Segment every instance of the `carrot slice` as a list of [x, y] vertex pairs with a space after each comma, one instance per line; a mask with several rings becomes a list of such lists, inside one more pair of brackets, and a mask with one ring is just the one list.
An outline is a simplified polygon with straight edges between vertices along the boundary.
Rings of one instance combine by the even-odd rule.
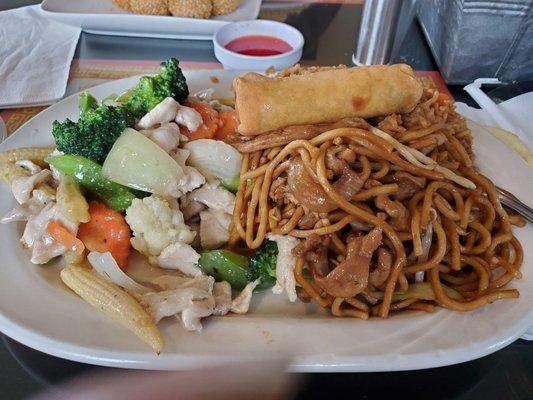
[[85, 249], [84, 245], [80, 239], [66, 227], [60, 222], [56, 220], [51, 220], [48, 224], [46, 230], [49, 235], [56, 241], [70, 250], [75, 252], [76, 254], [81, 255]]
[[202, 116], [203, 123], [198, 129], [191, 133], [187, 128], [183, 127], [181, 132], [191, 140], [204, 139], [210, 139], [214, 137], [219, 127], [219, 115], [217, 111], [207, 103], [199, 102], [192, 102], [188, 103], [185, 103], [185, 105], [194, 109]]
[[130, 247], [131, 231], [122, 214], [97, 201], [92, 201], [89, 206], [89, 213], [91, 218], [89, 222], [80, 224], [78, 232], [78, 236], [85, 245], [90, 251], [105, 252], [110, 252], [121, 269], [127, 268], [127, 260], [130, 253]]
[[227, 111], [220, 113], [219, 117], [222, 124], [217, 131], [215, 135], [215, 139], [224, 140], [228, 136], [236, 132], [239, 122], [237, 114], [235, 110], [230, 110], [232, 111]]

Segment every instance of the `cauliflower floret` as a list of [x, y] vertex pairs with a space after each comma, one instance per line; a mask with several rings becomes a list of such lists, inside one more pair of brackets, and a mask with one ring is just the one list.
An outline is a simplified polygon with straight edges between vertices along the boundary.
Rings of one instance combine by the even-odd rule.
[[272, 290], [273, 293], [280, 294], [284, 291], [286, 292], [290, 301], [293, 302], [297, 300], [296, 287], [296, 283], [294, 275], [294, 270], [296, 262], [296, 257], [292, 254], [292, 250], [299, 244], [299, 240], [291, 236], [268, 234], [267, 237], [268, 239], [276, 242], [278, 247], [278, 254], [276, 262], [276, 283]]
[[188, 244], [193, 241], [195, 235], [184, 222], [182, 213], [176, 208], [172, 209], [167, 201], [156, 196], [152, 196], [141, 199], [134, 199], [131, 205], [126, 211], [126, 220], [133, 232], [134, 237], [131, 240], [132, 246], [141, 253], [150, 256], [159, 256], [164, 249], [173, 243], [180, 242]]

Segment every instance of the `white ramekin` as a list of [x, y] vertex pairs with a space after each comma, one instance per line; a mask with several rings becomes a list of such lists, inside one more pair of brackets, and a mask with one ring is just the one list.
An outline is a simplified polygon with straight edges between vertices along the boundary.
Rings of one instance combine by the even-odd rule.
[[[228, 24], [220, 28], [215, 34], [213, 39], [215, 56], [223, 65], [225, 69], [231, 69], [263, 71], [270, 67], [274, 67], [276, 70], [291, 67], [301, 59], [304, 42], [303, 35], [295, 28], [291, 26], [280, 22], [265, 20], [252, 20], [250, 21], [242, 21]], [[253, 56], [236, 53], [225, 48], [228, 43], [233, 40], [247, 35], [262, 35], [273, 36], [283, 40], [291, 46], [292, 50], [282, 54], [271, 56]]]

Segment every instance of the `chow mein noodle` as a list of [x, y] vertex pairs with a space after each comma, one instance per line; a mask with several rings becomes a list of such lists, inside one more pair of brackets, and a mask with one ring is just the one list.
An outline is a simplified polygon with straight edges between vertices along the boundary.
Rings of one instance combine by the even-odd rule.
[[250, 249], [258, 249], [268, 233], [287, 235], [302, 239], [292, 253], [298, 258], [294, 269], [300, 300], [312, 300], [337, 316], [367, 319], [371, 316], [387, 317], [392, 311], [407, 310], [433, 311], [436, 305], [454, 310], [469, 311], [499, 299], [519, 297], [516, 289], [506, 289], [507, 284], [519, 276], [524, 251], [510, 228], [512, 224], [523, 225], [521, 218], [509, 215], [499, 201], [492, 183], [474, 169], [471, 134], [463, 118], [454, 111], [452, 102], [442, 95], [426, 81], [422, 98], [412, 113], [392, 114], [383, 118], [359, 121], [358, 127], [341, 127], [327, 130], [310, 138], [293, 140], [286, 144], [270, 146], [263, 141], [258, 151], [249, 146], [244, 158], [231, 231], [230, 246], [237, 247], [243, 245]]

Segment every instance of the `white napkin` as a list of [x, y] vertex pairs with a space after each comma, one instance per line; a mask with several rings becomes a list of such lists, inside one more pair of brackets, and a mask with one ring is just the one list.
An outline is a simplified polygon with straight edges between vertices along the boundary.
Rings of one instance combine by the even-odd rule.
[[[511, 130], [528, 146], [530, 150], [533, 150], [533, 134], [530, 133], [533, 125], [533, 113], [530, 111], [533, 110], [533, 92], [529, 92], [518, 96], [498, 104], [498, 107], [507, 119], [512, 122], [515, 128]], [[463, 103], [456, 103], [457, 111], [462, 114], [481, 125], [499, 126], [491, 114], [484, 110], [470, 107]]]
[[81, 29], [53, 21], [40, 16], [33, 7], [25, 7], [17, 9], [0, 12], [0, 108], [4, 108], [27, 105], [49, 104], [61, 98], [65, 92], [70, 66], [80, 33]]
[[[533, 206], [533, 200], [527, 197], [525, 188], [529, 188], [533, 181], [533, 171], [526, 163], [514, 158], [509, 157], [510, 148], [501, 148], [501, 143], [485, 129], [479, 126], [471, 126], [474, 137], [474, 144], [477, 163], [482, 173], [490, 178], [498, 185], [510, 191], [519, 197], [526, 204]], [[533, 151], [533, 135], [530, 128], [533, 124], [533, 91], [498, 104], [501, 111], [505, 116], [516, 128], [512, 130], [529, 149]], [[459, 113], [480, 125], [489, 126], [499, 126], [491, 114], [483, 109], [477, 109], [462, 103], [456, 103], [456, 108]], [[499, 154], [500, 159], [513, 164], [503, 171], [499, 169], [499, 165], [490, 155]], [[533, 325], [523, 334], [522, 339], [533, 340]], [[528, 268], [533, 267], [527, 264]]]

